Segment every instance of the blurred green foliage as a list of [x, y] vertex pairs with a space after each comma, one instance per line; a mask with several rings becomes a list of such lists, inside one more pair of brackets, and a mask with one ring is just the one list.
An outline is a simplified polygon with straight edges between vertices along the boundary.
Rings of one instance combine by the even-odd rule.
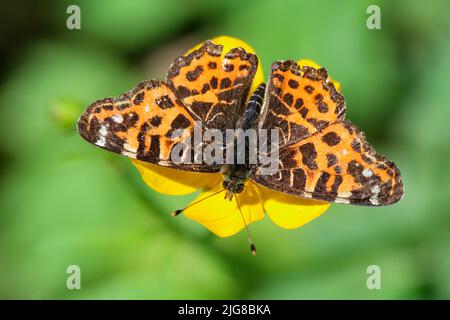
[[[173, 298], [362, 299], [450, 298], [450, 131], [447, 123], [450, 118], [450, 3], [446, 1], [237, 1], [144, 1], [81, 1], [49, 1], [42, 4], [38, 13], [26, 6], [15, 16], [20, 3], [2, 7], [9, 30], [2, 32], [1, 49], [7, 71], [0, 86], [1, 181], [0, 206], [0, 298], [104, 298], [168, 299]], [[407, 194], [398, 205], [380, 208], [366, 208], [335, 205], [323, 216], [302, 228], [290, 231], [277, 228], [268, 218], [250, 226], [259, 250], [255, 258], [248, 253], [245, 234], [219, 239], [197, 224], [183, 217], [171, 219], [169, 213], [195, 196], [171, 197], [158, 194], [146, 186], [128, 160], [96, 149], [81, 140], [75, 129], [76, 118], [88, 103], [99, 98], [117, 95], [131, 88], [141, 79], [163, 78], [165, 69], [174, 58], [200, 41], [223, 34], [241, 38], [256, 49], [266, 74], [273, 60], [308, 58], [326, 66], [330, 74], [341, 83], [348, 107], [348, 118], [363, 128], [372, 144], [395, 161], [402, 171]], [[82, 290], [66, 290], [66, 267], [72, 264], [80, 265], [82, 274]], [[81, 9], [81, 30], [67, 30], [65, 23], [68, 4], [78, 4]], [[382, 269], [382, 290], [368, 290], [366, 268], [374, 263]], [[381, 6], [382, 30], [368, 30], [366, 26], [368, 4]]]

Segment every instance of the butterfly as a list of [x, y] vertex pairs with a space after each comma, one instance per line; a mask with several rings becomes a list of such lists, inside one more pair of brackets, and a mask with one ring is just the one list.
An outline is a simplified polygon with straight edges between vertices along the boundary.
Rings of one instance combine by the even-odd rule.
[[[223, 46], [206, 40], [198, 49], [177, 58], [169, 68], [165, 81], [151, 80], [143, 81], [133, 89], [117, 97], [94, 101], [82, 114], [77, 124], [79, 134], [90, 143], [106, 150], [149, 163], [185, 171], [223, 174], [222, 188], [219, 192], [225, 191], [225, 197], [229, 199], [243, 191], [248, 180], [282, 193], [308, 199], [356, 205], [379, 206], [397, 203], [403, 196], [403, 185], [399, 169], [394, 163], [375, 151], [359, 128], [345, 118], [346, 106], [344, 96], [337, 91], [325, 68], [301, 67], [293, 60], [277, 61], [272, 64], [268, 84], [262, 83], [251, 93], [250, 89], [258, 66], [258, 57], [237, 46], [223, 55]], [[247, 156], [244, 163], [226, 163], [194, 161], [173, 161], [173, 151], [181, 145], [192, 144], [191, 138], [194, 134], [198, 123], [202, 124], [201, 131], [214, 130], [223, 135], [230, 129], [255, 130], [276, 130], [279, 134], [273, 149], [274, 140], [269, 142], [272, 147], [267, 153], [277, 152], [278, 169], [267, 174], [266, 163], [250, 163]], [[182, 154], [182, 158], [194, 159], [192, 148]], [[224, 153], [230, 148], [225, 144], [215, 151]], [[245, 142], [245, 151], [249, 153], [250, 144]], [[203, 149], [207, 143], [204, 138], [200, 143]], [[255, 153], [263, 153], [258, 148]]]

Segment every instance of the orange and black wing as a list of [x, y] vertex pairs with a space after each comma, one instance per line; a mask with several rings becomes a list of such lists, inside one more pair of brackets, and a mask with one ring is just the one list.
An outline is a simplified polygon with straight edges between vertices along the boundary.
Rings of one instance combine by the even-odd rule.
[[234, 129], [238, 118], [242, 115], [245, 104], [258, 64], [257, 57], [241, 48], [235, 48], [222, 56], [223, 45], [214, 45], [211, 41], [206, 41], [200, 48], [184, 56], [180, 57], [170, 66], [167, 77], [167, 82], [172, 88], [191, 114], [195, 115], [202, 121], [204, 128], [224, 130], [229, 129]]
[[373, 206], [387, 205], [398, 202], [403, 194], [403, 186], [399, 170], [394, 163], [376, 152], [366, 140], [363, 132], [349, 121], [338, 121], [330, 125], [306, 138], [279, 148], [280, 169], [271, 175], [263, 175], [259, 168], [255, 171], [252, 178], [255, 182], [278, 191], [297, 196], [331, 202]]
[[[89, 142], [101, 148], [136, 159], [151, 163], [192, 171], [215, 172], [219, 169], [212, 166], [183, 163], [174, 163], [171, 156], [172, 150], [180, 142], [184, 146], [191, 146], [191, 142], [196, 119], [186, 109], [170, 87], [162, 81], [152, 81], [141, 82], [136, 88], [117, 97], [99, 100], [91, 104], [80, 117], [77, 125], [80, 135]], [[177, 148], [183, 150], [189, 150], [187, 148]]]
[[280, 146], [303, 139], [326, 127], [331, 123], [344, 119], [346, 109], [344, 97], [336, 89], [328, 77], [327, 71], [323, 68], [317, 69], [306, 66], [302, 68], [293, 60], [273, 62], [264, 103], [261, 114], [260, 128], [271, 129], [278, 128], [280, 136]]

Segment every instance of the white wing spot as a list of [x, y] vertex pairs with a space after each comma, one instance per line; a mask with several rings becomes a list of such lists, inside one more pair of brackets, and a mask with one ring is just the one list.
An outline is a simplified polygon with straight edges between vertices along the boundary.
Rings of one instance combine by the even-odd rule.
[[373, 193], [370, 199], [368, 200], [370, 201], [372, 205], [379, 205], [378, 196], [380, 192], [380, 189], [378, 185], [375, 185], [371, 190], [372, 194]]
[[105, 136], [100, 136], [100, 137], [96, 142], [95, 144], [98, 146], [103, 147], [107, 144], [106, 143]]
[[123, 118], [121, 114], [115, 114], [112, 118], [113, 121], [117, 123], [121, 123], [123, 122]]
[[126, 142], [123, 146], [126, 152], [127, 151], [133, 153], [137, 153], [137, 148], [135, 148], [131, 146], [127, 143]]
[[343, 149], [342, 152], [343, 155], [347, 155], [348, 153], [349, 152], [345, 149]]
[[136, 154], [135, 153], [124, 150], [121, 153], [121, 154], [126, 156], [130, 158], [134, 158], [134, 159], [136, 158]]
[[352, 194], [350, 193], [352, 192], [348, 192], [348, 191], [346, 192], [339, 192], [337, 196], [339, 198], [350, 198]]
[[367, 168], [363, 170], [362, 173], [363, 176], [369, 178], [367, 177], [371, 177], [373, 173], [371, 169]]
[[100, 136], [105, 136], [107, 134], [107, 130], [106, 126], [102, 125], [99, 131]]
[[225, 65], [229, 64], [230, 62], [230, 60], [228, 59], [223, 59], [222, 64], [222, 69], [225, 70]]

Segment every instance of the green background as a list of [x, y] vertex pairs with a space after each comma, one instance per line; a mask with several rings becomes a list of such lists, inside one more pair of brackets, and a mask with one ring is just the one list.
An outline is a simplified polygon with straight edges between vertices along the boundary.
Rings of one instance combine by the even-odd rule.
[[[2, 4], [0, 40], [2, 71], [0, 78], [0, 297], [32, 299], [131, 298], [141, 299], [200, 298], [205, 299], [252, 298], [275, 299], [450, 299], [450, 103], [450, 1], [218, 1], [202, 0], [180, 1], [130, 1], [84, 0], [39, 2], [13, 1]], [[127, 159], [93, 148], [80, 138], [75, 129], [75, 121], [84, 108], [95, 99], [122, 94], [144, 79], [163, 79], [166, 69], [174, 58], [199, 42], [223, 34], [241, 38], [256, 49], [266, 75], [273, 60], [309, 58], [326, 67], [331, 75], [341, 83], [348, 107], [347, 118], [362, 128], [375, 148], [396, 162], [402, 172], [406, 193], [398, 205], [379, 208], [333, 205], [326, 214], [297, 230], [285, 230], [277, 227], [267, 218], [250, 226], [258, 248], [258, 256], [249, 255], [245, 232], [226, 239], [220, 239], [186, 217], [171, 218], [169, 213], [185, 204], [196, 196], [171, 197], [158, 194], [144, 184], [136, 170]], [[381, 9], [381, 30], [369, 30], [366, 26], [368, 4], [378, 4]], [[68, 30], [66, 8], [71, 3], [81, 7], [81, 30]], [[81, 290], [68, 290], [66, 268], [73, 263], [81, 268]], [[366, 286], [368, 265], [378, 265], [381, 269], [381, 290], [369, 290]]]

